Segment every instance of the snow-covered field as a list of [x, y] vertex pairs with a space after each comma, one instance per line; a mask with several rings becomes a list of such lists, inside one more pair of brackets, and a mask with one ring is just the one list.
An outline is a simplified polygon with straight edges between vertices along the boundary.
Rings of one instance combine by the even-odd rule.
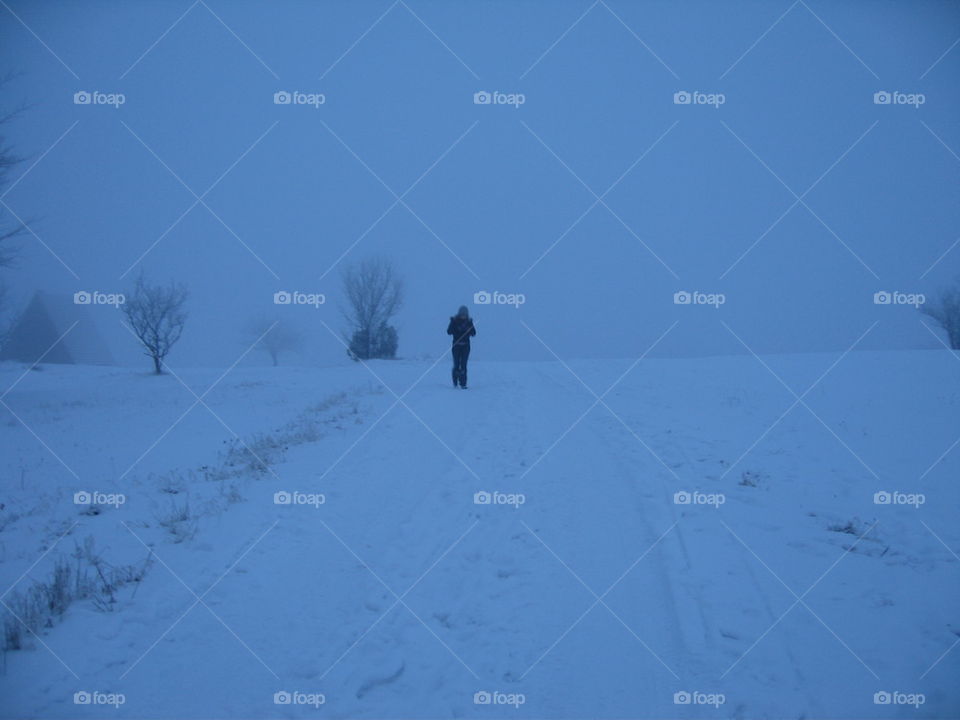
[[[113, 596], [89, 592], [4, 656], [0, 708], [3, 717], [63, 718], [446, 717], [508, 718], [785, 717], [957, 717], [960, 712], [960, 523], [959, 453], [960, 365], [954, 353], [918, 351], [672, 360], [472, 363], [470, 391], [450, 389], [448, 361], [396, 361], [326, 368], [235, 368], [152, 378], [139, 369], [5, 365], [0, 370], [0, 433], [0, 589], [11, 608], [37, 583], [50, 583], [57, 561], [90, 574], [94, 556], [123, 576]], [[92, 508], [73, 499], [81, 492], [121, 495], [124, 503]], [[292, 503], [275, 502], [279, 492], [294, 493]]]

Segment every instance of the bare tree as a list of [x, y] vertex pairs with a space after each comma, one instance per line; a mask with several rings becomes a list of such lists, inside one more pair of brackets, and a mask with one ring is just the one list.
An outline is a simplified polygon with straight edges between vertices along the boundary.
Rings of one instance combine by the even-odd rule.
[[[0, 192], [8, 187], [11, 181], [11, 173], [15, 167], [23, 162], [24, 158], [16, 154], [8, 142], [3, 128], [25, 109], [24, 105], [13, 110], [7, 111], [0, 111]], [[10, 267], [16, 258], [18, 252], [16, 248], [12, 247], [10, 241], [25, 230], [25, 224], [15, 217], [12, 221], [4, 216], [11, 214], [7, 209], [2, 209], [2, 223], [0, 223], [0, 267]], [[0, 77], [0, 92], [11, 81], [14, 76], [10, 74]]]
[[349, 345], [348, 353], [356, 359], [391, 358], [395, 356], [398, 343], [396, 330], [388, 323], [401, 308], [403, 300], [403, 282], [391, 261], [378, 257], [365, 259], [346, 268], [342, 275], [343, 285], [348, 304], [341, 310], [348, 325], [347, 338]]
[[941, 290], [933, 300], [924, 304], [920, 309], [922, 313], [930, 317], [946, 332], [951, 349], [960, 350], [960, 279], [952, 287]]
[[258, 347], [269, 355], [274, 367], [278, 366], [280, 356], [299, 349], [302, 344], [302, 333], [285, 319], [264, 315], [252, 319], [247, 326], [247, 333], [252, 342], [258, 340]]
[[141, 272], [136, 282], [133, 291], [129, 293], [121, 307], [134, 333], [143, 345], [146, 355], [152, 358], [156, 375], [161, 374], [164, 359], [181, 336], [187, 316], [185, 309], [188, 292], [184, 286], [172, 282], [165, 286], [148, 284]]

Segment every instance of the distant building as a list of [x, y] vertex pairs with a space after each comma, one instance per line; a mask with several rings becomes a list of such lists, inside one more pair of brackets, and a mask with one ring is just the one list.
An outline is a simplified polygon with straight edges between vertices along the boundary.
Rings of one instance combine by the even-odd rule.
[[109, 348], [98, 329], [98, 316], [116, 313], [119, 322], [119, 311], [112, 307], [77, 303], [73, 296], [47, 293], [38, 291], [15, 323], [0, 350], [0, 360], [12, 360], [30, 363], [90, 364], [103, 365], [115, 364]]

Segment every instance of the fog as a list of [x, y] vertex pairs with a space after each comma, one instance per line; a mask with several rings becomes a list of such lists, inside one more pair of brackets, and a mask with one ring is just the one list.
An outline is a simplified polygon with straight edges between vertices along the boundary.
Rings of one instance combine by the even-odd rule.
[[[533, 3], [182, 2], [12, 2], [0, 14], [0, 67], [17, 75], [5, 86], [4, 107], [29, 106], [3, 129], [6, 141], [26, 158], [2, 198], [6, 221], [14, 214], [28, 223], [16, 266], [2, 273], [15, 307], [24, 307], [37, 288], [69, 296], [78, 291], [124, 292], [142, 270], [152, 281], [182, 281], [191, 291], [187, 329], [169, 359], [170, 366], [228, 366], [250, 348], [242, 326], [257, 312], [284, 312], [310, 339], [295, 363], [343, 361], [340, 273], [346, 265], [372, 255], [390, 257], [406, 281], [406, 301], [397, 319], [401, 357], [435, 356], [447, 350], [446, 319], [465, 303], [477, 320], [476, 359], [671, 356], [943, 347], [914, 306], [874, 303], [877, 291], [933, 294], [958, 276], [958, 97], [960, 7], [953, 3]], [[136, 363], [137, 350], [114, 308], [103, 306], [96, 315], [118, 358]], [[322, 293], [321, 306], [274, 306], [276, 291]], [[474, 304], [479, 291], [522, 295], [523, 305]], [[674, 303], [680, 291], [704, 293], [690, 304]], [[87, 104], [74, 103], [77, 92], [102, 93]], [[275, 104], [277, 92], [298, 93], [290, 104]], [[268, 362], [254, 352], [241, 362]]]

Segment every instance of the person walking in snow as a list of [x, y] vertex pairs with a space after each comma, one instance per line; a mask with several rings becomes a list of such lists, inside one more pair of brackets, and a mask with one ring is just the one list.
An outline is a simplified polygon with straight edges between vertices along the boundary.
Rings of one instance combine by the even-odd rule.
[[467, 388], [467, 362], [470, 351], [470, 338], [476, 335], [476, 329], [466, 306], [461, 306], [455, 316], [451, 317], [447, 330], [447, 334], [452, 336], [452, 348], [453, 362], [452, 377], [454, 387]]

